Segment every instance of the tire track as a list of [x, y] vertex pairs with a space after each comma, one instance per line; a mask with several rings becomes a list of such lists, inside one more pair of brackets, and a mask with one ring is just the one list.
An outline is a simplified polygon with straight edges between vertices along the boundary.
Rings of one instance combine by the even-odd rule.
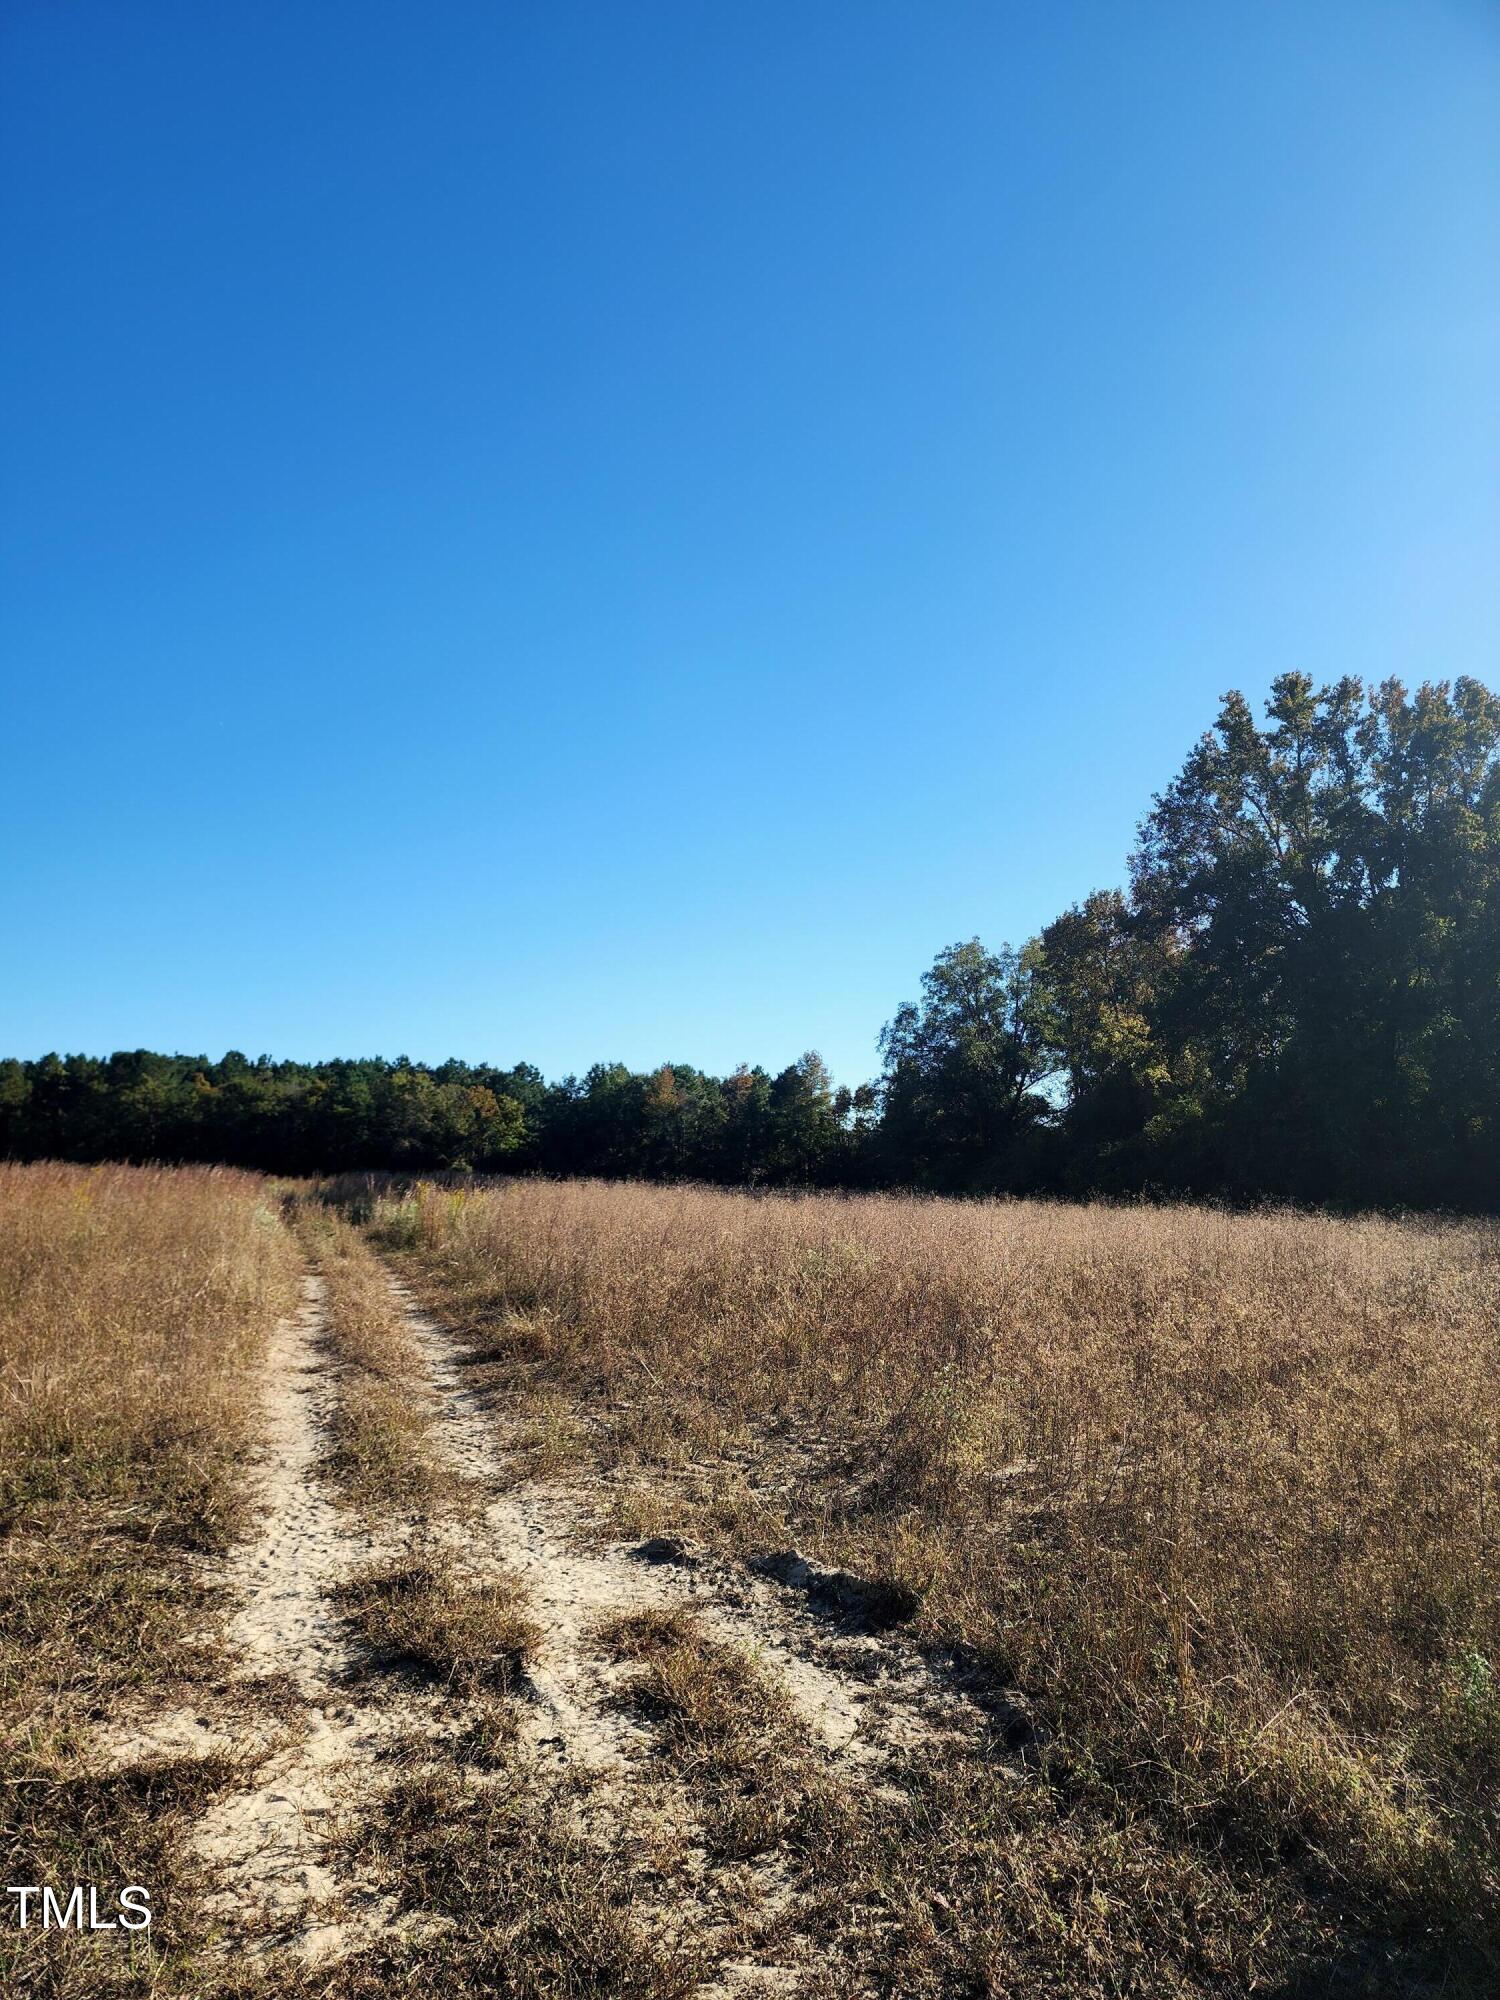
[[[420, 1533], [478, 1583], [503, 1571], [519, 1581], [541, 1636], [515, 1700], [519, 1753], [541, 1774], [571, 1783], [576, 1822], [605, 1854], [624, 1839], [690, 1850], [688, 1871], [660, 1884], [661, 1907], [641, 1913], [670, 1932], [698, 1930], [713, 1957], [715, 1884], [722, 1869], [697, 1842], [694, 1798], [659, 1763], [653, 1731], [626, 1699], [633, 1669], [597, 1641], [597, 1627], [625, 1614], [686, 1608], [709, 1637], [747, 1652], [780, 1689], [828, 1770], [855, 1785], [879, 1786], [884, 1764], [922, 1732], [981, 1733], [984, 1717], [918, 1663], [873, 1637], [856, 1673], [833, 1659], [828, 1634], [792, 1588], [670, 1544], [601, 1541], [599, 1495], [589, 1485], [527, 1479], [518, 1484], [506, 1421], [465, 1379], [460, 1347], [388, 1270], [385, 1275], [435, 1400], [427, 1434], [435, 1454], [477, 1497], [475, 1510], [421, 1520]], [[325, 1966], [393, 1931], [393, 1897], [364, 1881], [341, 1878], [330, 1848], [338, 1819], [379, 1797], [383, 1749], [424, 1738], [435, 1752], [463, 1729], [469, 1706], [449, 1691], [388, 1674], [368, 1678], [368, 1662], [334, 1604], [334, 1595], [368, 1560], [394, 1557], [413, 1542], [410, 1516], [370, 1524], [335, 1504], [322, 1477], [338, 1390], [322, 1279], [305, 1275], [299, 1311], [276, 1331], [265, 1361], [261, 1450], [248, 1476], [259, 1529], [218, 1571], [233, 1606], [224, 1635], [234, 1663], [228, 1688], [209, 1711], [168, 1714], [115, 1746], [119, 1763], [168, 1750], [243, 1752], [254, 1776], [200, 1819], [192, 1847], [208, 1881], [205, 1912], [219, 1929], [220, 1949], [287, 1953], [308, 1966]], [[728, 1949], [707, 1995], [796, 1982], [790, 1968], [738, 1964]], [[799, 1900], [774, 1853], [753, 1864], [767, 1907], [794, 1913]], [[281, 1703], [275, 1725], [267, 1722], [268, 1700]]]

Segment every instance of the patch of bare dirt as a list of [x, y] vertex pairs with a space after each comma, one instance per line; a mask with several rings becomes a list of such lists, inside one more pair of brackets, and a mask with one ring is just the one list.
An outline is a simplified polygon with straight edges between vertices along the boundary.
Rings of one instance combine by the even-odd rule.
[[356, 1662], [349, 1638], [330, 1603], [330, 1592], [373, 1552], [373, 1541], [330, 1503], [317, 1476], [331, 1391], [323, 1356], [325, 1322], [321, 1281], [303, 1277], [301, 1309], [277, 1329], [266, 1358], [260, 1452], [249, 1474], [259, 1530], [216, 1569], [232, 1608], [224, 1640], [233, 1664], [230, 1684], [211, 1702], [139, 1720], [113, 1732], [107, 1745], [113, 1761], [123, 1765], [157, 1753], [227, 1751], [244, 1756], [250, 1783], [214, 1804], [196, 1827], [192, 1850], [208, 1881], [205, 1914], [254, 1951], [280, 1944], [312, 1962], [346, 1950], [360, 1919], [347, 1905], [327, 1858], [328, 1835], [347, 1769], [371, 1762], [381, 1741], [408, 1719], [350, 1700], [347, 1686]]

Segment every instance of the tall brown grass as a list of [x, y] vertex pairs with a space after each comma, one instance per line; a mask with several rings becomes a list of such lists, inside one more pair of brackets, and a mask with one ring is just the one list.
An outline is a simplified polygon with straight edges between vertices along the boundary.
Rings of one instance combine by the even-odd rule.
[[94, 1734], [122, 1699], [159, 1699], [174, 1680], [215, 1666], [195, 1554], [220, 1548], [240, 1522], [242, 1466], [260, 1403], [255, 1373], [270, 1328], [294, 1302], [297, 1260], [266, 1182], [239, 1172], [0, 1164], [0, 1768], [0, 1856], [8, 1883], [98, 1883], [106, 1899], [122, 1881], [150, 1885], [159, 1921], [143, 1941], [98, 1954], [63, 1933], [0, 1931], [0, 1988], [82, 1998], [155, 1989], [156, 1954], [193, 1927], [175, 1881], [180, 1826], [235, 1774], [230, 1759], [152, 1759], [118, 1771], [101, 1758]]
[[137, 1537], [211, 1547], [221, 1541], [234, 1499], [233, 1467], [257, 1407], [251, 1376], [271, 1326], [294, 1300], [296, 1259], [266, 1184], [256, 1176], [219, 1170], [0, 1164], [0, 1514], [8, 1521], [60, 1505], [104, 1512]]
[[377, 1205], [375, 1228], [521, 1387], [566, 1387], [590, 1413], [599, 1451], [700, 1530], [760, 1545], [794, 1540], [919, 1599], [918, 1634], [970, 1648], [1032, 1702], [1058, 1779], [1275, 1857], [1308, 1851], [1344, 1889], [1414, 1923], [1496, 1934], [1500, 1749], [1500, 1601], [1495, 1560], [1500, 1432], [1500, 1232], [1491, 1224], [1226, 1214], [1203, 1209], [747, 1196], [706, 1190], [521, 1182], [464, 1192], [429, 1188]]

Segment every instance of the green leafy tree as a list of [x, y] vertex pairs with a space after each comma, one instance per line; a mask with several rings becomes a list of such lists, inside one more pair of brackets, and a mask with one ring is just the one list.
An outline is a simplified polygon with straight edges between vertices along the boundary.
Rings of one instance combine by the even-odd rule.
[[1151, 1010], [1152, 1035], [1170, 1081], [1147, 1135], [1167, 1176], [1197, 1184], [1325, 1198], [1457, 1199], [1479, 1169], [1477, 1150], [1492, 1127], [1493, 960], [1486, 951], [1495, 887], [1500, 704], [1473, 680], [1425, 685], [1413, 698], [1395, 681], [1370, 693], [1349, 678], [1316, 692], [1306, 675], [1285, 675], [1274, 684], [1263, 729], [1239, 695], [1227, 697], [1218, 721], [1144, 822], [1132, 872], [1132, 928], [1172, 961]]
[[819, 1053], [810, 1050], [771, 1081], [764, 1161], [766, 1176], [780, 1184], [818, 1184], [835, 1176], [843, 1161], [844, 1124], [836, 1105], [833, 1080]]
[[929, 1185], [952, 1188], [1000, 1187], [1018, 1175], [1025, 1138], [1050, 1111], [1042, 1088], [1056, 1069], [1056, 1057], [1046, 1038], [1046, 1015], [1035, 950], [990, 952], [976, 939], [943, 950], [923, 978], [921, 1000], [905, 1003], [882, 1032], [880, 1046], [884, 1061], [882, 1141], [891, 1172]]

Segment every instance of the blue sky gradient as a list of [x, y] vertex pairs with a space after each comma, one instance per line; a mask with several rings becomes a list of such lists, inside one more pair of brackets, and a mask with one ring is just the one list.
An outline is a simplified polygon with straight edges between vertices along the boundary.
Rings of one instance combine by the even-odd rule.
[[1278, 671], [1495, 679], [1500, 577], [1500, 10], [1437, 0], [1014, 6], [844, 0], [518, 6], [342, 0], [11, 0], [0, 13], [0, 420], [3, 424], [0, 1053], [129, 1048], [533, 1060], [552, 1075], [604, 1058], [781, 1065], [815, 1045], [847, 1082], [874, 1072], [876, 1032], [940, 947], [964, 936], [1020, 940], [1092, 888], [1122, 881], [1135, 823], [1234, 685], [1257, 698]]

